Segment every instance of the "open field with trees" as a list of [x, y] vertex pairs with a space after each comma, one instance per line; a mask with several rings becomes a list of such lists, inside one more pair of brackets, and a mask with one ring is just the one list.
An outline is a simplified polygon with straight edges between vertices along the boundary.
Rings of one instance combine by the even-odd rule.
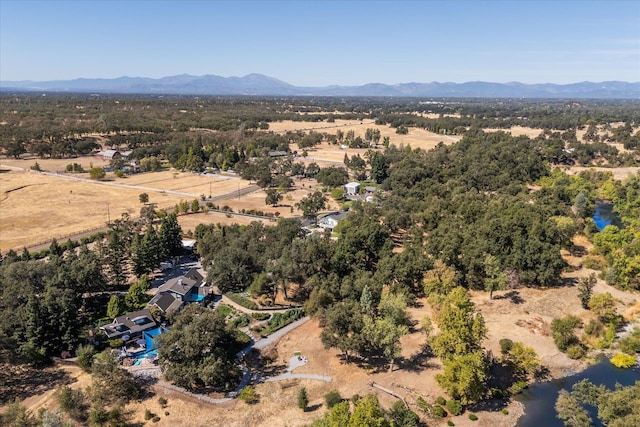
[[[640, 161], [640, 104], [629, 101], [429, 101], [378, 99], [311, 99], [99, 97], [58, 97], [54, 115], [51, 99], [0, 98], [7, 119], [0, 129], [3, 154], [41, 172], [2, 172], [3, 198], [0, 213], [29, 211], [29, 201], [55, 195], [49, 215], [62, 223], [84, 213], [77, 211], [68, 218], [54, 217], [65, 202], [88, 207], [109, 203], [109, 225], [91, 244], [53, 241], [44, 254], [3, 250], [0, 265], [0, 355], [6, 366], [41, 367], [63, 352], [77, 354], [82, 367], [91, 373], [91, 388], [75, 392], [56, 385], [64, 417], [87, 421], [99, 416], [165, 425], [200, 423], [213, 418], [228, 425], [330, 425], [367, 424], [434, 425], [513, 425], [522, 410], [511, 398], [532, 382], [580, 370], [599, 354], [614, 355], [621, 366], [637, 360], [640, 305], [640, 176], [636, 169]], [[208, 283], [244, 304], [190, 305], [180, 313], [156, 313], [170, 329], [160, 339], [158, 365], [166, 381], [207, 398], [233, 398], [246, 369], [264, 380], [286, 372], [290, 358], [306, 359], [294, 372], [332, 378], [332, 382], [295, 378], [278, 381], [253, 381], [239, 399], [205, 404], [160, 383], [144, 387], [111, 360], [108, 350], [122, 345], [95, 330], [114, 316], [144, 307], [151, 295], [149, 275], [158, 271], [162, 261], [178, 255], [181, 237], [192, 237]], [[312, 319], [266, 348], [238, 354], [249, 342], [249, 334], [262, 334], [304, 314]], [[131, 152], [128, 159], [115, 158], [106, 164], [73, 167], [75, 156], [108, 148]], [[328, 232], [312, 232], [320, 213], [342, 207], [349, 209]], [[50, 157], [71, 162], [70, 178], [45, 174]], [[22, 393], [34, 411], [52, 394], [36, 385]], [[605, 227], [595, 223], [594, 212], [605, 204], [616, 217]], [[588, 402], [588, 396], [577, 391], [558, 404], [563, 410]], [[428, 136], [422, 147], [397, 142], [396, 136]], [[5, 420], [21, 411], [3, 400]], [[284, 314], [263, 315], [285, 304], [296, 309]], [[345, 183], [356, 180], [353, 198], [347, 201]], [[261, 217], [256, 221], [233, 215], [243, 212]], [[113, 387], [113, 399], [103, 400], [107, 386]], [[15, 227], [29, 234], [30, 222]], [[119, 216], [110, 210], [121, 199]], [[313, 225], [304, 229], [298, 215]], [[79, 184], [70, 189], [57, 183]]]

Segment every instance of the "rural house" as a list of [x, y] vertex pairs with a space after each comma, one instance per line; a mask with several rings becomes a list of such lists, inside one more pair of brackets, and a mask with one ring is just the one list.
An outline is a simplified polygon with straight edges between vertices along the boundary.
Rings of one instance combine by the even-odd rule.
[[318, 221], [318, 225], [323, 228], [327, 228], [333, 230], [337, 226], [339, 222], [347, 217], [348, 212], [344, 211], [337, 211], [324, 216]]
[[194, 268], [188, 271], [185, 275], [171, 279], [159, 287], [157, 294], [152, 298], [148, 304], [150, 306], [155, 306], [164, 313], [171, 312], [180, 312], [185, 303], [194, 302], [203, 303], [210, 294], [210, 288], [204, 284], [204, 277]]
[[116, 317], [111, 324], [106, 325], [99, 327], [105, 333], [109, 339], [120, 338], [126, 341], [136, 336], [140, 336], [143, 332], [157, 327], [157, 324], [150, 312], [146, 307], [145, 309], [140, 310]]

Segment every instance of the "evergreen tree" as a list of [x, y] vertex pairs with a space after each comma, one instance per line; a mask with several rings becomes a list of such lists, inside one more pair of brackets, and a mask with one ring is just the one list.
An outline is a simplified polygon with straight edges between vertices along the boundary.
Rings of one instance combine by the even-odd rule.
[[304, 387], [299, 390], [297, 399], [298, 407], [304, 411], [306, 411], [309, 402], [306, 389]]
[[182, 251], [182, 229], [178, 223], [176, 213], [171, 213], [162, 220], [159, 234], [160, 244], [163, 250], [162, 254], [164, 258], [176, 256], [180, 255]]

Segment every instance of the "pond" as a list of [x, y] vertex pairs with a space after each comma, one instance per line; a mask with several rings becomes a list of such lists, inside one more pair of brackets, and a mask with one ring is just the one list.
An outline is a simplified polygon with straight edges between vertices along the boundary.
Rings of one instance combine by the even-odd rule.
[[598, 230], [602, 230], [608, 225], [614, 225], [622, 229], [622, 223], [621, 219], [617, 213], [613, 211], [613, 204], [609, 202], [605, 201], [598, 201], [596, 204], [595, 211], [593, 217], [595, 223]]
[[[575, 375], [570, 376], [542, 383], [537, 383], [532, 385], [515, 398], [525, 405], [525, 414], [518, 420], [517, 427], [564, 427], [563, 421], [556, 417], [555, 403], [561, 389], [570, 391], [573, 384], [585, 378], [597, 385], [602, 384], [608, 388], [613, 389], [616, 383], [626, 386], [633, 384], [640, 379], [640, 369], [637, 365], [630, 369], [620, 369], [613, 366], [608, 359], [604, 358], [600, 362]], [[597, 420], [595, 408], [589, 408], [595, 426], [604, 426]]]

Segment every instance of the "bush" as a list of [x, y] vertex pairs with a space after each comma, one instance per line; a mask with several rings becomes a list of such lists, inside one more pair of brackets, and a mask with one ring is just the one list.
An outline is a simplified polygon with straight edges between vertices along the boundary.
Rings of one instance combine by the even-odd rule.
[[93, 361], [93, 358], [96, 353], [94, 347], [90, 345], [80, 345], [76, 351], [78, 365], [86, 372], [90, 372]]
[[238, 396], [238, 398], [239, 398], [244, 401], [248, 404], [253, 404], [258, 403], [259, 399], [259, 395], [256, 393], [255, 389], [251, 386], [245, 386], [240, 392]]
[[502, 355], [506, 355], [511, 350], [514, 344], [512, 340], [507, 338], [504, 338], [499, 341], [499, 343]]
[[154, 416], [151, 421], [154, 423], [155, 423], [159, 422], [161, 418], [158, 416]]
[[219, 304], [216, 310], [217, 313], [221, 316], [226, 318], [227, 317], [235, 313], [235, 309], [232, 307], [226, 304]]
[[332, 390], [334, 391], [331, 391], [325, 395], [325, 400], [328, 408], [331, 408], [342, 401], [343, 400], [340, 394], [337, 390]]
[[578, 359], [582, 358], [585, 354], [585, 350], [583, 346], [579, 344], [575, 344], [568, 347], [566, 353], [569, 358], [574, 359]]
[[509, 397], [509, 391], [498, 388], [491, 388], [490, 390], [492, 398], [502, 399], [508, 397]]
[[68, 413], [71, 418], [76, 421], [82, 421], [86, 419], [86, 411], [87, 407], [85, 401], [85, 396], [81, 390], [72, 389], [66, 385], [60, 391], [58, 398], [58, 402], [62, 411]]
[[621, 351], [628, 354], [633, 355], [640, 352], [640, 328], [636, 328], [630, 335], [620, 340], [619, 343]]
[[269, 319], [272, 316], [268, 313], [253, 312], [251, 315], [252, 318], [258, 321], [261, 321]]
[[234, 328], [240, 328], [248, 326], [251, 321], [251, 317], [247, 314], [243, 313], [231, 321], [230, 326]]
[[298, 407], [304, 411], [306, 411], [309, 402], [306, 389], [304, 387], [299, 390], [298, 395], [297, 401], [298, 403]]
[[457, 416], [463, 413], [463, 409], [462, 405], [458, 402], [454, 400], [450, 400], [446, 402], [446, 406], [449, 413], [455, 416]]
[[468, 420], [474, 421], [478, 420], [478, 418], [475, 414], [471, 413], [470, 413], [468, 417], [470, 419]]
[[610, 361], [615, 367], [627, 369], [635, 365], [636, 361], [634, 356], [621, 353], [619, 353], [610, 359]]
[[225, 294], [226, 298], [227, 297], [237, 304], [238, 304], [248, 309], [252, 310], [256, 310], [259, 308], [257, 304], [253, 301], [237, 293], [232, 293], [230, 292]]
[[166, 407], [168, 403], [167, 399], [163, 397], [160, 397], [158, 400], [158, 402], [162, 408]]
[[148, 420], [152, 419], [155, 415], [149, 409], [145, 409], [144, 415], [144, 419], [147, 420]]
[[451, 426], [455, 426], [454, 422], [452, 420], [448, 420], [447, 423], [447, 425], [451, 427]]
[[434, 405], [431, 409], [432, 416], [438, 418], [443, 418], [447, 416], [447, 413], [442, 406], [438, 405]]
[[509, 414], [509, 412], [506, 408], [501, 410], [502, 414], [507, 415]]
[[293, 309], [287, 311], [283, 313], [274, 313], [271, 319], [267, 323], [267, 327], [260, 333], [263, 335], [268, 335], [288, 325], [304, 316], [304, 313], [302, 309]]
[[444, 405], [446, 404], [446, 400], [442, 397], [440, 396], [436, 399], [436, 403], [439, 405]]

